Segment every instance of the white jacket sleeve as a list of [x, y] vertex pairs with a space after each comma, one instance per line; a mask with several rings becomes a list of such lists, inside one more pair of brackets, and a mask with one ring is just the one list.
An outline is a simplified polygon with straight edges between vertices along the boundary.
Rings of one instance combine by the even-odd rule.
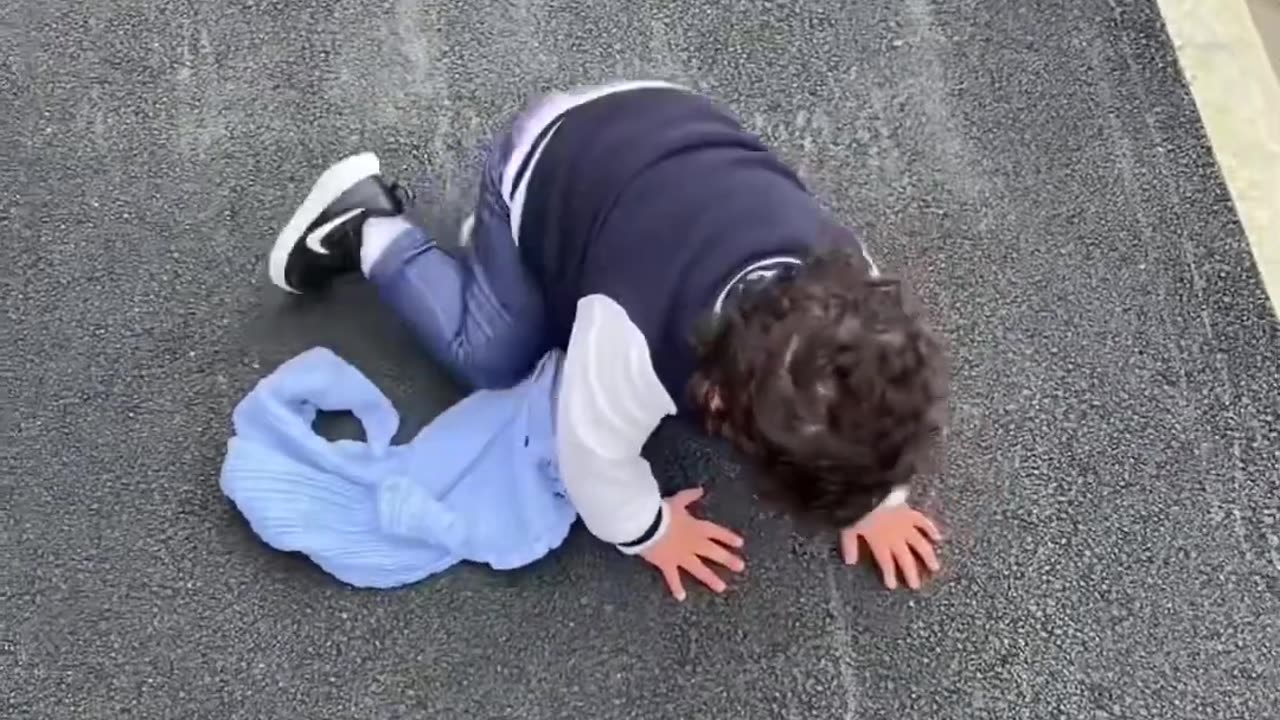
[[901, 485], [896, 487], [883, 499], [877, 505], [872, 512], [885, 508], [899, 506], [905, 504], [909, 496], [909, 485]]
[[664, 535], [668, 524], [667, 511], [649, 464], [640, 455], [641, 448], [663, 418], [676, 412], [676, 405], [657, 377], [645, 337], [617, 302], [601, 294], [580, 299], [567, 350], [558, 401], [557, 440], [560, 470], [568, 494], [589, 531], [599, 539], [615, 544], [623, 553], [634, 554], [644, 551]]

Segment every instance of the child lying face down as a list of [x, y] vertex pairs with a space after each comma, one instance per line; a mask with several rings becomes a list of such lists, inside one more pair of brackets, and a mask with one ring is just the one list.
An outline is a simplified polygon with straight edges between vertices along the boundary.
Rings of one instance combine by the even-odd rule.
[[847, 562], [856, 562], [860, 540], [867, 544], [888, 585], [920, 586], [922, 569], [937, 570], [935, 527], [905, 502], [940, 429], [946, 382], [941, 347], [895, 279], [879, 272], [863, 244], [824, 210], [791, 169], [717, 103], [682, 88], [659, 82], [634, 82], [579, 89], [538, 99], [516, 117], [487, 158], [475, 212], [463, 223], [461, 252], [446, 252], [404, 213], [409, 194], [384, 178], [376, 155], [351, 156], [324, 171], [280, 234], [270, 256], [270, 278], [290, 292], [318, 292], [339, 275], [361, 271], [433, 356], [474, 388], [503, 388], [517, 384], [550, 349], [565, 351], [556, 408], [556, 456], [565, 489], [588, 529], [597, 537], [656, 566], [676, 598], [685, 598], [682, 572], [720, 593], [727, 585], [711, 565], [741, 571], [741, 537], [688, 511], [697, 489], [664, 499], [640, 448], [664, 417], [682, 413], [729, 439], [753, 465], [767, 495], [795, 513], [837, 529]]

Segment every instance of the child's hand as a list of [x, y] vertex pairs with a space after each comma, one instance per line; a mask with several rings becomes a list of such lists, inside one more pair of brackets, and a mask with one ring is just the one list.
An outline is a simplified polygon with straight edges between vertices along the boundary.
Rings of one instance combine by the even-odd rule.
[[665, 536], [656, 544], [643, 553], [642, 557], [661, 571], [672, 594], [680, 602], [687, 596], [680, 577], [682, 569], [717, 593], [727, 590], [724, 581], [703, 562], [705, 558], [736, 572], [741, 572], [745, 566], [742, 559], [724, 547], [741, 548], [744, 542], [738, 535], [714, 523], [696, 518], [687, 510], [689, 505], [703, 496], [703, 490], [698, 488], [679, 492], [666, 501], [669, 512], [669, 524]]
[[876, 563], [880, 568], [885, 586], [891, 590], [896, 588], [898, 572], [902, 574], [908, 587], [915, 590], [921, 586], [921, 572], [919, 567], [921, 560], [930, 573], [936, 573], [940, 566], [933, 546], [940, 540], [938, 530], [927, 517], [906, 505], [877, 509], [851, 527], [841, 531], [841, 545], [845, 562], [850, 565], [858, 563], [859, 537], [866, 542]]

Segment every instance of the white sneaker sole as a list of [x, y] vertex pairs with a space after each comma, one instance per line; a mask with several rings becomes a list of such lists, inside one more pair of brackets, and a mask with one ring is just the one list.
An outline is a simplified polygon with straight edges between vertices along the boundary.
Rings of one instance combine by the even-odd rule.
[[294, 247], [302, 238], [307, 228], [323, 210], [353, 185], [363, 179], [380, 174], [380, 160], [373, 152], [366, 152], [350, 156], [331, 166], [317, 179], [308, 195], [277, 237], [269, 256], [268, 269], [270, 278], [275, 285], [286, 291], [293, 293], [301, 292], [288, 284], [285, 277], [285, 271], [288, 259]]

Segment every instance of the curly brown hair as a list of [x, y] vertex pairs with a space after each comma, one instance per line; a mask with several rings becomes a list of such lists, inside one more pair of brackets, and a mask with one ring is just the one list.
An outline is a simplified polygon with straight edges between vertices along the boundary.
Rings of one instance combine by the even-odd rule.
[[802, 517], [835, 527], [848, 526], [874, 507], [888, 493], [928, 468], [942, 430], [947, 378], [943, 348], [898, 278], [874, 273], [862, 253], [842, 249], [819, 252], [790, 272], [743, 291], [710, 325], [698, 343], [699, 368], [688, 386], [694, 402], [705, 410], [709, 430], [727, 437], [754, 462], [766, 495]]

